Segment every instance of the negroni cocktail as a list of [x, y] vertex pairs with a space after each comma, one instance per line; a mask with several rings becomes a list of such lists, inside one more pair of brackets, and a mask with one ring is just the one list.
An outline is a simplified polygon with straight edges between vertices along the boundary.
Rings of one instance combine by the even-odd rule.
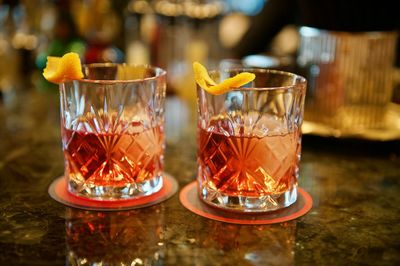
[[273, 133], [269, 135], [261, 136], [244, 133], [247, 131], [244, 127], [235, 129], [233, 124], [228, 118], [213, 121], [213, 125], [207, 130], [199, 128], [199, 148], [198, 157], [202, 175], [202, 181], [207, 183], [207, 185], [216, 189], [222, 194], [234, 196], [241, 196], [256, 197], [280, 194], [294, 187], [297, 183], [296, 173], [298, 168], [300, 147], [298, 132], [287, 132], [283, 129], [281, 133]]
[[[143, 182], [151, 179], [156, 176], [160, 176], [163, 168], [163, 158], [164, 136], [162, 126], [158, 126], [146, 129], [139, 123], [130, 126], [130, 130], [125, 129], [120, 132], [91, 132], [84, 129], [74, 130], [63, 128], [62, 134], [64, 153], [66, 160], [66, 171], [71, 181], [77, 184], [84, 184], [87, 186], [93, 186], [123, 188], [130, 184]], [[92, 119], [84, 123], [93, 125], [100, 122]], [[124, 128], [129, 128], [128, 126], [121, 126]]]
[[61, 128], [65, 166], [65, 176], [70, 192], [77, 195], [100, 200], [109, 200], [126, 199], [149, 195], [160, 190], [163, 184], [162, 175], [163, 170], [164, 138], [164, 103], [166, 86], [165, 81], [165, 70], [148, 66], [135, 66], [112, 64], [94, 64], [83, 66], [84, 78], [81, 80], [67, 81], [60, 84], [61, 122]]
[[[202, 80], [201, 75], [205, 71], [198, 71], [198, 162], [199, 166], [197, 179], [200, 198], [208, 204], [228, 210], [247, 212], [260, 212], [276, 210], [286, 207], [294, 203], [297, 198], [297, 183], [301, 150], [301, 127], [303, 115], [306, 80], [300, 76], [286, 72], [263, 69], [223, 69], [219, 71], [210, 72], [210, 76]], [[247, 83], [237, 87], [236, 81]], [[254, 74], [254, 80], [249, 81], [250, 74]]]

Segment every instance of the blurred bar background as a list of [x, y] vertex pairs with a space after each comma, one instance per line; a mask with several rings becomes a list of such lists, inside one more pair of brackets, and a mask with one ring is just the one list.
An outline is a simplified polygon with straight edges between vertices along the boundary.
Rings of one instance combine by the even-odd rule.
[[[188, 101], [192, 106], [195, 101], [195, 85], [192, 75], [192, 61], [199, 61], [211, 68], [233, 64], [270, 67], [297, 72], [306, 76], [315, 74], [315, 68], [299, 69], [297, 54], [301, 49], [299, 23], [331, 29], [348, 30], [347, 23], [351, 20], [351, 31], [377, 29], [376, 24], [386, 31], [390, 25], [399, 25], [399, 19], [393, 18], [392, 14], [382, 14], [383, 7], [376, 9], [375, 18], [368, 13], [373, 10], [372, 1], [363, 2], [367, 9], [362, 19], [358, 20], [350, 14], [351, 8], [357, 7], [357, 1], [348, 8], [341, 8], [342, 2], [323, 1], [317, 4], [310, 1], [240, 0], [36, 0], [0, 0], [0, 96], [3, 101], [10, 101], [18, 90], [34, 89], [41, 91], [53, 90], [56, 86], [45, 81], [41, 74], [46, 62], [46, 56], [60, 56], [70, 51], [79, 53], [83, 63], [108, 62], [157, 65], [168, 71], [168, 86], [167, 93]], [[393, 102], [400, 103], [400, 81], [393, 88]], [[325, 8], [330, 6], [336, 6], [331, 12]], [[344, 11], [338, 15], [332, 14], [338, 10]], [[399, 81], [400, 74], [398, 70], [395, 75]], [[385, 0], [378, 8], [390, 2]], [[369, 17], [376, 22], [369, 24]], [[299, 22], [292, 18], [301, 17]], [[388, 21], [382, 21], [382, 17], [386, 17]]]
[[[189, 0], [40, 0], [34, 1], [22, 0], [1, 0], [0, 5], [0, 90], [3, 101], [17, 90], [31, 89], [46, 90], [55, 87], [43, 80], [41, 73], [46, 63], [46, 56], [60, 56], [69, 51], [79, 52], [83, 63], [104, 62], [125, 62], [135, 64], [145, 63], [167, 68], [169, 80], [168, 93], [178, 95], [185, 99], [193, 100], [195, 92], [191, 68], [192, 61], [200, 61], [210, 67], [215, 67], [221, 59], [232, 57], [232, 49], [250, 25], [250, 18], [258, 14], [264, 6], [265, 0], [252, 0], [248, 1], [226, 0], [201, 1]], [[296, 40], [286, 41], [272, 49], [277, 54], [291, 54], [296, 48]], [[297, 38], [296, 31], [290, 29], [283, 38]]]

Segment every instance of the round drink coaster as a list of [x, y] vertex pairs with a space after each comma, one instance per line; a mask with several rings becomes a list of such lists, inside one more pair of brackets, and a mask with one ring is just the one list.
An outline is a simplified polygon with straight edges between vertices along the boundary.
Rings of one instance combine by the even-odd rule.
[[298, 196], [296, 202], [290, 206], [280, 210], [260, 213], [243, 213], [233, 212], [209, 206], [200, 199], [198, 195], [196, 181], [193, 181], [182, 189], [179, 196], [181, 204], [186, 208], [196, 214], [211, 219], [228, 223], [250, 225], [261, 225], [285, 222], [288, 221], [293, 220], [307, 213], [312, 208], [312, 198], [306, 191], [298, 187]]
[[151, 195], [131, 199], [111, 200], [100, 200], [90, 199], [72, 194], [67, 189], [67, 183], [64, 177], [62, 176], [53, 181], [49, 187], [48, 192], [51, 197], [58, 202], [70, 207], [88, 210], [103, 211], [117, 211], [134, 209], [146, 207], [154, 205], [166, 200], [176, 193], [178, 189], [178, 182], [171, 176], [164, 173], [163, 176], [163, 187], [157, 192]]

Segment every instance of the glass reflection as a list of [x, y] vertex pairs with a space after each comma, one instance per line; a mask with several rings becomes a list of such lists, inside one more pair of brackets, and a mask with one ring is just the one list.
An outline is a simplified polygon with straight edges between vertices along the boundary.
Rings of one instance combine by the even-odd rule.
[[202, 262], [198, 265], [205, 265], [212, 262], [217, 256], [219, 262], [223, 265], [228, 264], [233, 261], [237, 262], [237, 265], [292, 265], [294, 261], [295, 235], [296, 229], [296, 221], [271, 225], [247, 226], [222, 223], [213, 221], [210, 221], [207, 226], [208, 234], [201, 234], [199, 239], [201, 247], [208, 250], [207, 254], [196, 254], [196, 258]]
[[162, 265], [164, 260], [164, 214], [162, 206], [154, 206], [149, 208], [117, 212], [102, 212], [88, 211], [68, 208], [66, 212], [66, 239], [67, 243], [66, 264], [69, 265]]

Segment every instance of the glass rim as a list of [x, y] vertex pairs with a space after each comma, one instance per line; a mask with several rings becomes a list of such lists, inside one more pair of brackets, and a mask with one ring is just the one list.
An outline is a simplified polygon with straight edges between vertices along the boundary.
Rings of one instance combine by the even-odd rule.
[[[213, 70], [209, 71], [210, 76], [217, 73], [225, 73], [238, 72], [236, 73], [244, 72], [248, 72], [257, 74], [258, 73], [269, 73], [276, 74], [293, 78], [294, 83], [290, 85], [280, 86], [270, 86], [250, 87], [246, 87], [234, 88], [227, 92], [228, 93], [231, 91], [265, 91], [284, 90], [296, 88], [305, 90], [307, 82], [306, 78], [300, 75], [291, 72], [273, 69], [268, 68], [256, 67], [236, 67], [230, 68], [217, 70]], [[205, 91], [204, 89], [197, 85], [197, 87]]]
[[94, 68], [103, 67], [105, 68], [122, 66], [123, 67], [144, 67], [149, 70], [155, 70], [156, 75], [150, 77], [133, 79], [128, 79], [124, 80], [120, 79], [95, 79], [83, 78], [76, 81], [84, 83], [107, 84], [126, 83], [132, 83], [153, 81], [167, 75], [167, 71], [160, 67], [149, 64], [136, 64], [120, 63], [116, 63], [106, 62], [104, 63], [97, 63], [83, 64], [82, 67], [83, 73], [85, 73], [85, 69], [90, 68]]

